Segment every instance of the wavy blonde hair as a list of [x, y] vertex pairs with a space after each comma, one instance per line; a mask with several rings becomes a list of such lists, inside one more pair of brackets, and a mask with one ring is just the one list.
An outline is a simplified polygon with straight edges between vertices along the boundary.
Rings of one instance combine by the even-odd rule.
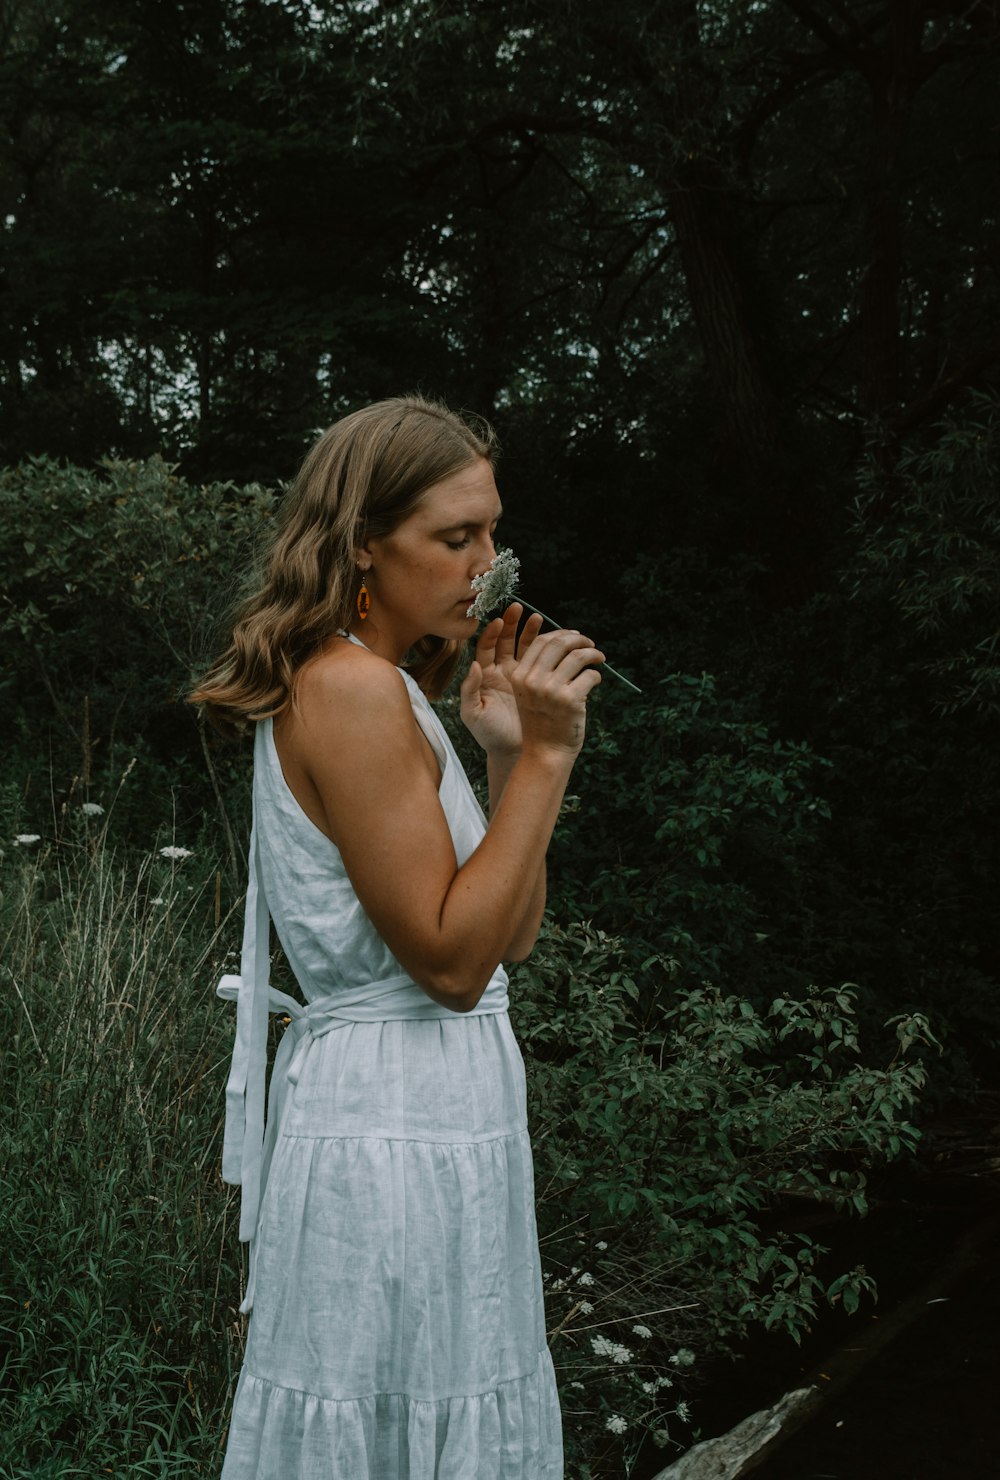
[[[233, 610], [231, 641], [188, 696], [218, 727], [231, 732], [257, 720], [282, 713], [292, 703], [296, 673], [332, 634], [349, 627], [360, 582], [355, 555], [368, 537], [385, 537], [413, 512], [428, 488], [480, 458], [495, 466], [498, 450], [493, 428], [479, 419], [474, 427], [441, 403], [410, 395], [381, 401], [348, 415], [328, 428], [309, 450], [282, 503], [277, 531], [264, 555], [257, 589]], [[463, 643], [428, 635], [413, 647], [406, 667], [430, 698], [440, 697], [453, 675]]]

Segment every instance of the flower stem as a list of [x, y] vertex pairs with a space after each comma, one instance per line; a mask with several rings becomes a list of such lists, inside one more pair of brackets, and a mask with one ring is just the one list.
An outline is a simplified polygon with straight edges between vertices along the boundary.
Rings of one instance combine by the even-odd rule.
[[[560, 624], [519, 595], [513, 598], [530, 611], [538, 615], [555, 628], [560, 629]], [[642, 693], [641, 689], [605, 662], [600, 669], [602, 673], [606, 672], [617, 678], [635, 693]]]

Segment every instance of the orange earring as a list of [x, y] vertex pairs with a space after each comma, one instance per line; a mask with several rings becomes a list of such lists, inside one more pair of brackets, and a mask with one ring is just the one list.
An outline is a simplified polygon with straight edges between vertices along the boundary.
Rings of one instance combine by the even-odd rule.
[[365, 621], [369, 613], [371, 602], [371, 598], [365, 582], [365, 574], [362, 572], [362, 582], [356, 598], [356, 603], [358, 615], [361, 621]]

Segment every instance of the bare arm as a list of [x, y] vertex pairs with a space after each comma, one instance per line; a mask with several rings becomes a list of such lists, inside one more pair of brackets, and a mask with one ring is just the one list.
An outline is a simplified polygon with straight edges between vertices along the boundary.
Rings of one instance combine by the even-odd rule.
[[[544, 857], [533, 887], [526, 914], [516, 924], [501, 959], [509, 961], [522, 961], [529, 955], [536, 941], [544, 914], [547, 895], [547, 871]], [[517, 755], [490, 753], [487, 758], [487, 771], [490, 805], [490, 817], [494, 815], [516, 761]]]
[[514, 686], [522, 728], [521, 753], [514, 762], [484, 839], [460, 869], [402, 678], [388, 662], [355, 649], [336, 651], [304, 671], [299, 687], [298, 712], [290, 740], [310, 778], [355, 889], [375, 927], [411, 976], [434, 999], [460, 1012], [474, 1007], [510, 944], [510, 921], [527, 922], [536, 907], [539, 876], [571, 770], [584, 736], [586, 699], [601, 677], [588, 667], [604, 657], [579, 633], [556, 632], [534, 639], [516, 671]]

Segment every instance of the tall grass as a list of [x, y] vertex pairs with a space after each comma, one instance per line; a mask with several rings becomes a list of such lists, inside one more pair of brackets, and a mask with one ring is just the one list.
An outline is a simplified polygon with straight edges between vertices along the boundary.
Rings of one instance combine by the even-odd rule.
[[0, 1136], [0, 1473], [8, 1480], [111, 1474], [156, 1477], [218, 1473], [226, 1413], [240, 1356], [241, 1323], [236, 1311], [240, 1288], [234, 1202], [218, 1178], [222, 1064], [230, 1048], [232, 1024], [214, 998], [221, 934], [213, 878], [194, 872], [198, 859], [172, 864], [153, 854], [117, 857], [100, 828], [89, 838], [82, 823], [78, 837], [9, 851], [0, 868], [0, 968], [6, 1023], [0, 1047], [0, 1079], [4, 1110]]

